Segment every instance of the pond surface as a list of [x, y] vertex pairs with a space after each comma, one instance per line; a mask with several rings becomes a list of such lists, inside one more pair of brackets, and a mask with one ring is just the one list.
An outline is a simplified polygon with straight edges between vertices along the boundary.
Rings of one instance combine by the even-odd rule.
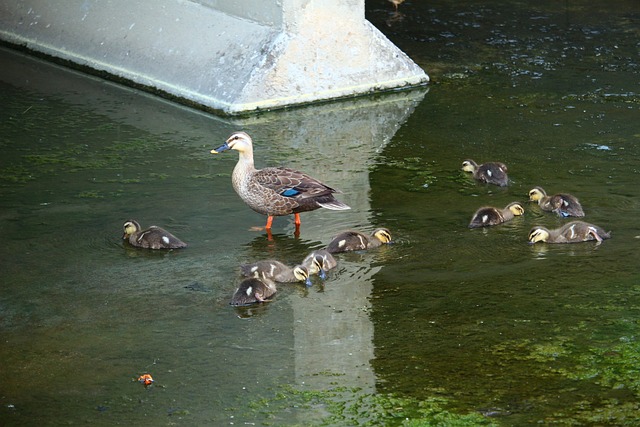
[[[636, 220], [640, 211], [640, 8], [636, 1], [553, 2], [404, 2], [396, 14], [390, 2], [367, 2], [367, 18], [429, 73], [433, 84], [423, 89], [226, 121], [2, 49], [0, 132], [0, 276], [0, 416], [3, 425], [117, 424], [134, 425], [634, 425], [639, 416], [640, 229]], [[320, 210], [302, 215], [301, 235], [296, 238], [291, 217], [275, 219], [272, 238], [252, 227], [264, 225], [264, 218], [248, 209], [231, 189], [230, 174], [238, 158], [235, 152], [213, 156], [208, 152], [238, 128], [253, 135], [257, 166], [286, 165], [303, 170], [344, 191], [339, 197], [353, 208], [343, 212]], [[237, 310], [227, 305], [239, 281], [239, 264], [272, 257], [292, 265], [345, 229], [370, 231], [382, 225], [390, 229], [396, 243], [369, 252], [345, 254], [325, 282], [315, 276], [313, 287], [281, 284], [273, 302]], [[613, 232], [603, 244], [527, 245], [526, 237], [533, 224], [557, 227], [566, 222], [526, 202], [531, 187], [577, 195], [585, 208], [587, 220]], [[190, 244], [184, 251], [154, 252], [129, 248], [121, 243], [121, 225], [130, 218], [165, 227]], [[507, 189], [476, 184], [459, 169], [463, 159], [504, 161], [509, 167], [511, 184]], [[478, 206], [503, 206], [517, 200], [524, 203], [526, 215], [496, 228], [469, 230], [467, 224]], [[140, 374], [151, 373], [156, 382], [147, 389], [135, 380]]]

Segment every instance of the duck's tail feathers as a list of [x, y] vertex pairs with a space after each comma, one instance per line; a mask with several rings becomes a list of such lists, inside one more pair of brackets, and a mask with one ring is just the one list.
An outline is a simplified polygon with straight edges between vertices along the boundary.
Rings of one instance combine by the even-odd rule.
[[345, 210], [352, 209], [347, 205], [335, 199], [330, 201], [318, 203], [318, 205], [324, 208], [332, 210]]

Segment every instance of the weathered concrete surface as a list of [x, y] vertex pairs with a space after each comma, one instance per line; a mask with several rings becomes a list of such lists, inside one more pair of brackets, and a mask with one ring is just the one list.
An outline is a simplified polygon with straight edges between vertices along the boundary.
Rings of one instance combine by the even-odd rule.
[[170, 0], [67, 0], [60, 2], [45, 0], [3, 0], [0, 4], [0, 39], [9, 44], [23, 46], [32, 51], [64, 60], [82, 67], [206, 109], [226, 114], [233, 114], [262, 109], [270, 109], [397, 88], [417, 86], [428, 83], [428, 75], [364, 18], [364, 0], [238, 0], [233, 2]]

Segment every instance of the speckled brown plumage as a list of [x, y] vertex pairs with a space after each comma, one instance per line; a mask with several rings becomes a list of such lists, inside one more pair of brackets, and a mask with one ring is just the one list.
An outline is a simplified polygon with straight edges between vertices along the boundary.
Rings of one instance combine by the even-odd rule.
[[237, 150], [239, 154], [239, 159], [233, 171], [232, 182], [234, 190], [249, 207], [255, 211], [268, 217], [266, 229], [270, 229], [273, 217], [294, 214], [296, 225], [300, 224], [299, 213], [314, 210], [322, 207], [333, 210], [343, 210], [351, 208], [334, 198], [333, 194], [340, 192], [328, 186], [314, 178], [294, 169], [279, 167], [270, 167], [259, 170], [255, 169], [253, 155], [252, 139], [246, 132], [234, 132], [223, 145], [210, 151], [214, 154], [223, 152], [230, 149]]

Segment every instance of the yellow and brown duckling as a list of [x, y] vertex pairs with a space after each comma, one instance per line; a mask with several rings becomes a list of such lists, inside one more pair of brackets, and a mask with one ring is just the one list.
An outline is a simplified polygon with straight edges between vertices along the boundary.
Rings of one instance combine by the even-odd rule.
[[151, 226], [143, 231], [138, 221], [132, 220], [127, 220], [123, 226], [124, 232], [123, 239], [128, 241], [132, 246], [151, 249], [168, 249], [185, 248], [187, 244], [169, 232], [158, 226]]
[[529, 233], [528, 239], [531, 244], [539, 242], [554, 243], [576, 243], [596, 240], [599, 244], [605, 239], [610, 238], [610, 232], [606, 232], [603, 228], [592, 224], [581, 221], [572, 221], [559, 228], [551, 230], [541, 226], [534, 227]]
[[241, 274], [246, 277], [254, 277], [262, 279], [268, 279], [277, 282], [287, 283], [302, 282], [307, 286], [312, 286], [309, 276], [309, 271], [307, 267], [303, 265], [297, 265], [292, 268], [277, 260], [264, 260], [248, 264], [240, 265]]
[[306, 267], [310, 274], [318, 274], [321, 279], [326, 279], [326, 272], [336, 267], [338, 263], [331, 253], [326, 250], [322, 249], [320, 250], [316, 250], [312, 252], [303, 260], [302, 265]]
[[529, 201], [536, 201], [542, 210], [551, 212], [555, 212], [558, 216], [565, 217], [573, 216], [574, 217], [584, 217], [585, 215], [582, 207], [578, 199], [573, 195], [565, 193], [559, 193], [548, 197], [545, 191], [542, 187], [535, 187], [529, 191]]
[[512, 202], [503, 209], [492, 207], [483, 207], [477, 210], [473, 216], [469, 224], [468, 228], [476, 228], [497, 225], [511, 220], [516, 216], [520, 216], [524, 214], [524, 209], [520, 203], [516, 202]]
[[480, 182], [501, 186], [507, 186], [508, 184], [507, 166], [503, 163], [499, 162], [487, 162], [479, 165], [474, 161], [470, 159], [465, 159], [462, 164], [462, 170], [471, 173], [474, 179]]
[[284, 216], [293, 214], [297, 229], [300, 224], [300, 213], [317, 209], [322, 207], [332, 210], [345, 210], [351, 208], [334, 198], [334, 193], [340, 192], [301, 172], [293, 169], [281, 167], [269, 167], [258, 170], [254, 165], [252, 139], [246, 132], [234, 132], [223, 145], [211, 151], [212, 155], [231, 149], [239, 152], [239, 160], [232, 173], [232, 184], [235, 191], [250, 208], [259, 213], [267, 216], [266, 230], [270, 230], [274, 216]]
[[277, 291], [275, 283], [268, 279], [252, 277], [242, 281], [236, 290], [229, 305], [238, 306], [249, 305], [251, 304], [268, 301]]
[[379, 228], [374, 231], [370, 237], [360, 232], [351, 230], [343, 232], [338, 235], [330, 242], [326, 248], [328, 252], [333, 254], [342, 252], [366, 250], [378, 247], [383, 244], [387, 244], [391, 242], [391, 235], [389, 230], [385, 228]]

